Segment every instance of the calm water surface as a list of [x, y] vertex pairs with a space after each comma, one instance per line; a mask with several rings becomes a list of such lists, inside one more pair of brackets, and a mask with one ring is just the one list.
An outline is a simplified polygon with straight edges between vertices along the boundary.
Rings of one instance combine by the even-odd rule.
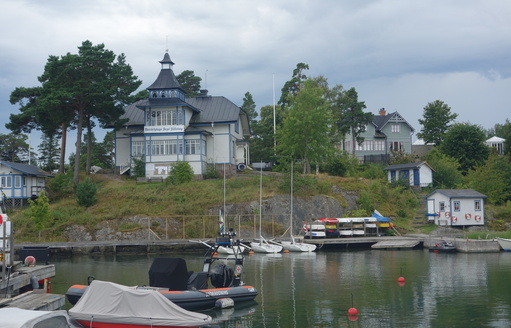
[[[218, 327], [291, 327], [295, 328], [320, 327], [511, 327], [511, 253], [457, 254], [440, 254], [421, 250], [399, 251], [373, 250], [351, 251], [321, 251], [310, 254], [294, 253], [270, 255], [256, 254], [245, 257], [244, 283], [258, 288], [259, 292], [256, 302], [238, 305], [234, 309], [214, 310], [207, 313], [219, 320]], [[155, 255], [118, 255], [114, 256], [77, 256], [66, 259], [53, 259], [58, 274], [52, 281], [53, 292], [64, 294], [69, 286], [76, 283], [85, 284], [90, 274], [98, 279], [111, 281], [127, 285], [147, 285], [149, 268]], [[157, 256], [182, 257], [187, 260], [188, 270], [201, 271], [202, 254], [160, 254]], [[357, 321], [351, 321], [347, 314], [348, 309], [353, 306], [359, 310]], [[407, 280], [401, 287], [397, 280], [401, 275]]]

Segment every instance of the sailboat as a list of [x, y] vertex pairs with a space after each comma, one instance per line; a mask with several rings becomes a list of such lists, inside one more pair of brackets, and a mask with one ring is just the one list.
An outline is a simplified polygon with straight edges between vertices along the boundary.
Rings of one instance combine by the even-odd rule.
[[316, 249], [316, 245], [312, 244], [308, 244], [301, 242], [296, 242], [293, 235], [293, 162], [291, 165], [291, 188], [290, 211], [290, 226], [289, 230], [291, 241], [282, 241], [281, 244], [284, 250], [296, 252], [312, 252]]
[[274, 244], [270, 244], [262, 235], [262, 163], [261, 161], [260, 176], [260, 200], [259, 217], [260, 215], [259, 222], [259, 241], [257, 241], [250, 243], [252, 250], [256, 253], [277, 253], [281, 252], [283, 247], [280, 245]]

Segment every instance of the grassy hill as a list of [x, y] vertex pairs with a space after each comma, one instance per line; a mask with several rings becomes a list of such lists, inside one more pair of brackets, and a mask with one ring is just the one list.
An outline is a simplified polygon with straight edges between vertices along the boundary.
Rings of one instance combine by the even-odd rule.
[[[79, 206], [73, 193], [60, 183], [51, 183], [48, 192], [50, 196], [49, 210], [51, 219], [38, 227], [34, 223], [34, 218], [27, 209], [9, 214], [15, 225], [16, 241], [67, 241], [62, 231], [72, 225], [79, 225], [91, 230], [104, 222], [121, 220], [128, 217], [138, 216], [153, 217], [165, 217], [189, 215], [205, 215], [212, 214], [210, 209], [222, 207], [225, 193], [225, 204], [234, 204], [248, 202], [259, 202], [261, 189], [264, 199], [281, 194], [290, 195], [290, 178], [284, 174], [267, 171], [262, 178], [263, 189], [260, 188], [260, 174], [244, 173], [225, 179], [201, 180], [179, 185], [173, 185], [165, 183], [149, 183], [137, 184], [134, 179], [112, 175], [97, 174], [90, 177], [97, 186], [97, 202], [92, 206], [87, 208]], [[349, 206], [346, 195], [356, 195], [356, 208], [351, 208], [349, 212], [350, 216], [369, 216], [375, 208], [386, 216], [395, 218], [394, 223], [402, 233], [421, 232], [428, 232], [436, 227], [418, 222], [416, 216], [422, 217], [425, 210], [421, 201], [425, 194], [408, 188], [393, 186], [382, 180], [372, 180], [359, 178], [334, 177], [323, 175], [295, 175], [294, 184], [294, 197], [308, 197], [316, 195], [322, 195], [334, 198], [345, 207]], [[136, 230], [141, 226], [125, 224], [117, 225], [116, 229], [123, 230], [129, 229]]]

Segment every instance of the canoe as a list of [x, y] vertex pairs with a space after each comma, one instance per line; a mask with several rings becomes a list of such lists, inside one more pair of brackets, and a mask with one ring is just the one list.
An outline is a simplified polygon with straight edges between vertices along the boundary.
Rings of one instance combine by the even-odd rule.
[[504, 251], [511, 251], [511, 239], [508, 239], [496, 237], [495, 239], [496, 239], [500, 246]]

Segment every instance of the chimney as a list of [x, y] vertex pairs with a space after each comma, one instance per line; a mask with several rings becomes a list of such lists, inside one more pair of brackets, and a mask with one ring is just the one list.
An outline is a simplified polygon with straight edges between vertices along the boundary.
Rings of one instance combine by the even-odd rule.
[[201, 89], [200, 92], [200, 96], [204, 97], [207, 96], [208, 96], [208, 90], [204, 89]]
[[381, 108], [379, 111], [379, 115], [381, 116], [385, 116], [386, 115], [386, 111], [385, 108]]

